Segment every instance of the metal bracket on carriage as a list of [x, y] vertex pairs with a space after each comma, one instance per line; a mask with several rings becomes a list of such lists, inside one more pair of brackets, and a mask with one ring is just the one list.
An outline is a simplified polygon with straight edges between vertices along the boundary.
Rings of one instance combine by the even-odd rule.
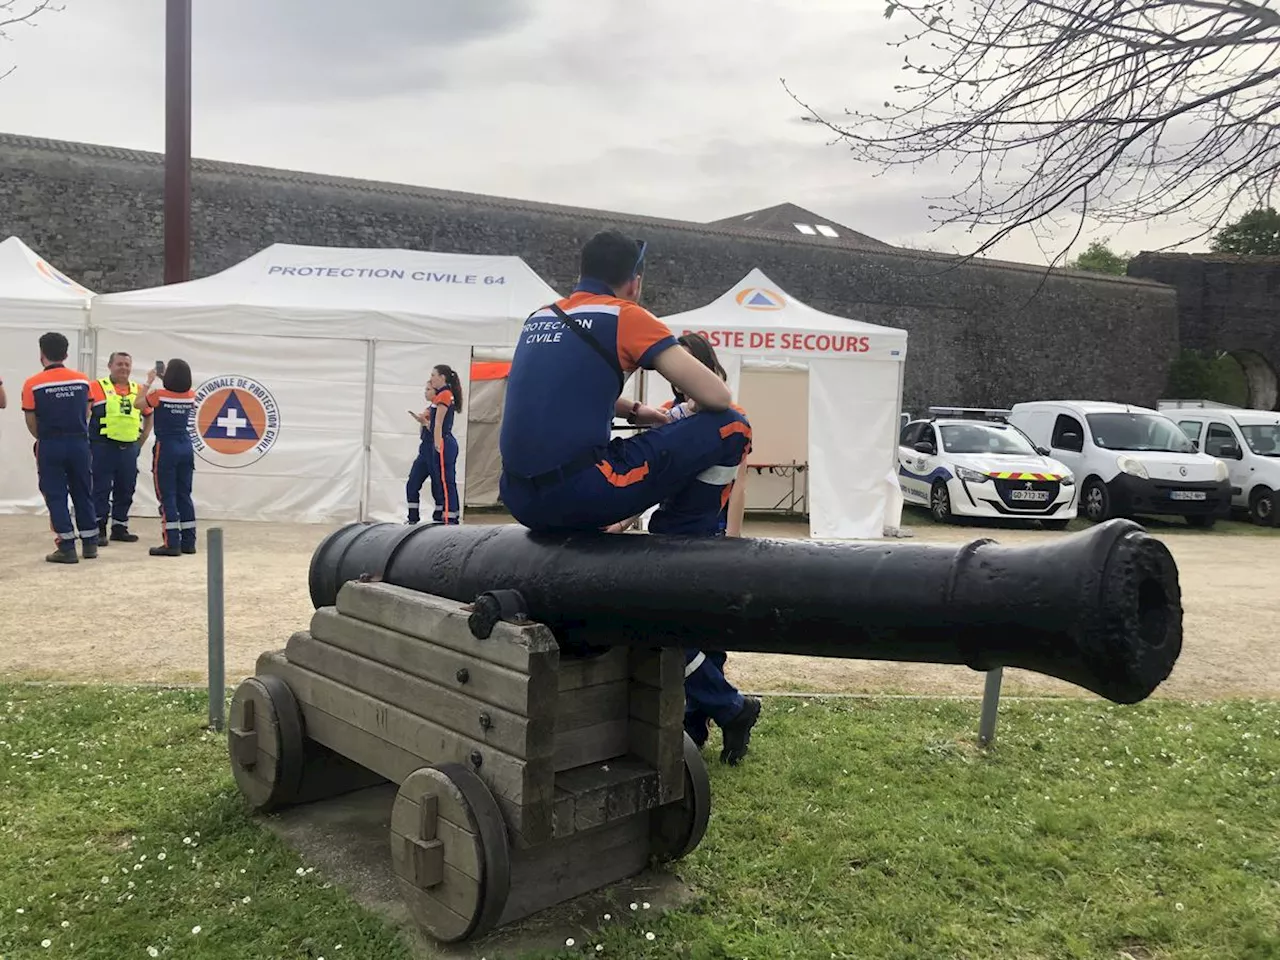
[[256, 720], [254, 702], [250, 700], [244, 704], [242, 721], [240, 725], [232, 725], [229, 729], [230, 748], [233, 759], [247, 768], [252, 768], [256, 762], [258, 747], [258, 732], [256, 728]]
[[480, 594], [472, 604], [463, 607], [463, 611], [470, 611], [468, 626], [473, 636], [479, 639], [487, 639], [498, 622], [506, 622], [518, 625], [524, 625], [531, 622], [527, 616], [527, 604], [518, 590], [495, 590]]

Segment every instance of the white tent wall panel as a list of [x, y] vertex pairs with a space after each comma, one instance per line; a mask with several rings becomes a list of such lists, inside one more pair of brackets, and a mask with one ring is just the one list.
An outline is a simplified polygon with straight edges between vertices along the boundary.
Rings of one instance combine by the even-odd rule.
[[900, 526], [901, 500], [891, 494], [897, 487], [893, 463], [884, 451], [897, 448], [901, 364], [893, 361], [869, 361], [859, 364], [856, 378], [850, 375], [849, 365], [837, 360], [818, 360], [810, 363], [809, 378], [810, 529], [812, 537], [843, 539], [880, 537], [885, 529]]
[[[370, 448], [366, 513], [368, 519], [388, 522], [403, 521], [406, 517], [406, 483], [419, 446], [419, 425], [409, 414], [410, 410], [420, 412], [427, 407], [423, 392], [433, 367], [442, 364], [450, 365], [460, 376], [463, 395], [463, 413], [455, 416], [453, 430], [459, 449], [455, 479], [461, 497], [466, 488], [467, 416], [469, 411], [471, 348], [379, 340], [374, 343], [374, 378], [371, 414]], [[420, 497], [422, 517], [429, 520], [433, 503], [429, 480], [424, 482]]]
[[[53, 321], [45, 325], [27, 327], [0, 325], [0, 376], [6, 392], [8, 407], [0, 413], [0, 514], [42, 514], [48, 512], [39, 489], [33, 449], [34, 440], [27, 430], [22, 410], [22, 388], [26, 380], [40, 370], [38, 338], [46, 332], [58, 332], [67, 337], [70, 346], [68, 365], [79, 367], [85, 338], [82, 330], [69, 323], [75, 319], [76, 311], [62, 311], [44, 318]], [[84, 370], [91, 377], [92, 371]]]
[[[97, 329], [97, 370], [104, 370], [111, 351], [124, 350], [134, 358], [134, 380], [142, 381], [157, 359], [183, 358], [191, 364], [195, 390], [208, 381], [227, 379], [238, 390], [253, 389], [245, 382], [252, 379], [265, 388], [278, 414], [276, 439], [260, 458], [247, 453], [218, 459], [212, 451], [197, 455], [193, 493], [198, 518], [320, 523], [346, 522], [358, 516], [363, 470], [363, 443], [367, 344], [357, 341], [241, 335], [229, 340], [216, 334]], [[152, 440], [139, 459], [141, 472], [133, 516], [154, 516], [156, 507], [150, 472]], [[196, 412], [201, 425], [217, 415], [212, 399]]]
[[501, 421], [505, 398], [507, 379], [497, 379], [472, 381], [467, 403], [467, 477], [463, 502], [468, 506], [492, 507], [499, 503], [499, 484], [502, 465], [499, 442]]

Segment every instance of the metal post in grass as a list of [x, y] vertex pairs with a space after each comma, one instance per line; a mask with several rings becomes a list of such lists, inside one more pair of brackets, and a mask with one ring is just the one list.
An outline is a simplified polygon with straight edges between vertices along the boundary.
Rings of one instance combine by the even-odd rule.
[[213, 730], [221, 732], [224, 724], [225, 694], [225, 638], [224, 591], [223, 530], [217, 526], [208, 531], [206, 542], [208, 558], [207, 590], [208, 596], [208, 669], [209, 723]]
[[981, 746], [988, 746], [994, 739], [1001, 688], [1003, 668], [998, 667], [987, 672], [981, 712], [978, 740]]

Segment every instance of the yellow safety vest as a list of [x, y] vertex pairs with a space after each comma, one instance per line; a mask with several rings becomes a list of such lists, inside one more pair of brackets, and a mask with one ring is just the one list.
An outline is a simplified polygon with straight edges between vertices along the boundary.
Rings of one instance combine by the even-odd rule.
[[119, 394], [110, 378], [104, 378], [99, 381], [107, 400], [100, 430], [102, 435], [108, 439], [123, 442], [137, 442], [141, 433], [141, 413], [137, 406], [138, 385], [130, 381], [130, 392], [126, 397]]

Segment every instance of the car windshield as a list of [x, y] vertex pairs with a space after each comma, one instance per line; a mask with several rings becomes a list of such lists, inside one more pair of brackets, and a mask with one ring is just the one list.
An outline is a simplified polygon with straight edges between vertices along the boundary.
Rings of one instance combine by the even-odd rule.
[[978, 424], [957, 424], [941, 426], [942, 442], [946, 451], [955, 454], [979, 454], [1037, 456], [1036, 451], [1022, 434], [1012, 428]]
[[1256, 454], [1262, 456], [1280, 458], [1280, 422], [1270, 424], [1262, 424], [1240, 425], [1240, 429], [1251, 450]]
[[1195, 449], [1183, 431], [1172, 421], [1161, 415], [1141, 413], [1099, 413], [1086, 416], [1096, 446], [1111, 450], [1159, 452], [1194, 453]]

